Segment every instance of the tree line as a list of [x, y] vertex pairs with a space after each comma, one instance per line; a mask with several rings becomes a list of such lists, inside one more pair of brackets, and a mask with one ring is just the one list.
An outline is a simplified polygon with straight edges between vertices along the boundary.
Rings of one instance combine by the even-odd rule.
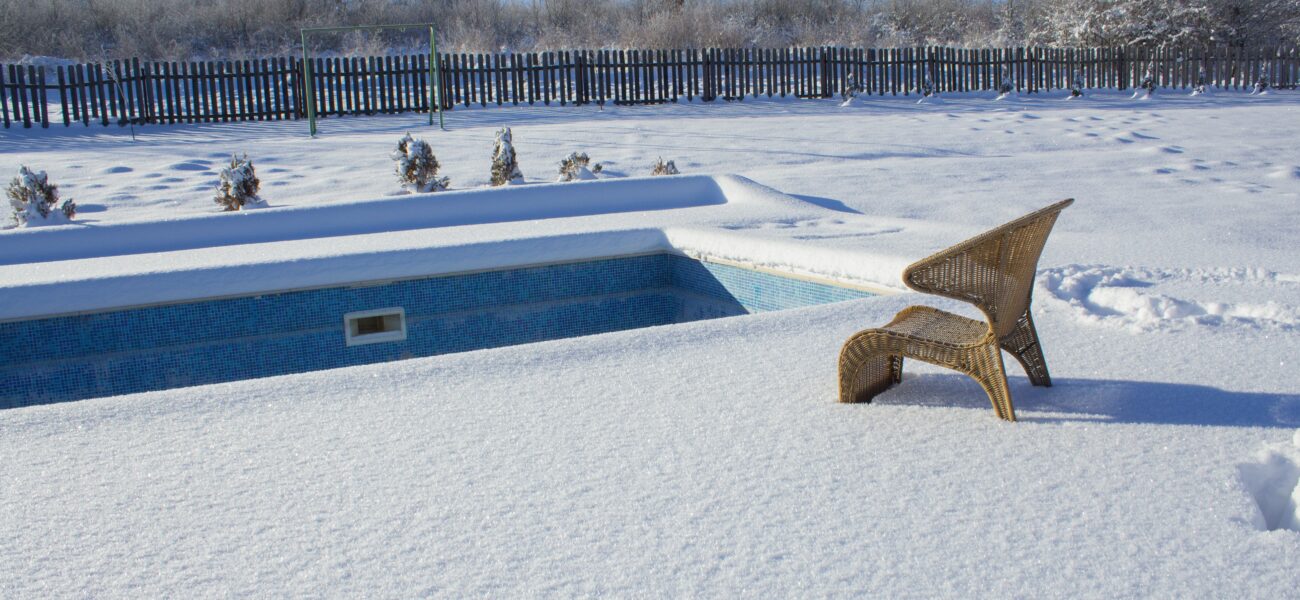
[[[1076, 47], [1192, 45], [1241, 47], [1295, 44], [1300, 38], [1300, 0], [41, 0], [0, 0], [0, 60], [13, 61], [27, 55], [57, 57], [80, 61], [126, 58], [181, 60], [255, 57], [291, 53], [299, 48], [299, 28], [430, 21], [438, 24], [440, 50], [458, 52], [520, 52], [574, 48], [772, 48], [797, 46], [891, 47], [932, 45], [976, 47], [1043, 46]], [[313, 39], [314, 51], [347, 55], [370, 55], [410, 51], [428, 44], [418, 31], [331, 35]]]

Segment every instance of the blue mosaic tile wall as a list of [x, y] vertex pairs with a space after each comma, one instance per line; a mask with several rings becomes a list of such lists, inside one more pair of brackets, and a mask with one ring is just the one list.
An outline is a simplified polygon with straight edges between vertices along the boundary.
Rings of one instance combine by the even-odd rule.
[[[245, 379], [472, 350], [811, 305], [865, 297], [865, 292], [788, 278], [666, 254], [659, 254], [391, 282], [377, 285], [328, 288], [0, 323], [0, 408], [13, 407]], [[342, 318], [348, 312], [401, 306], [407, 314], [407, 340], [348, 347], [345, 343]]]

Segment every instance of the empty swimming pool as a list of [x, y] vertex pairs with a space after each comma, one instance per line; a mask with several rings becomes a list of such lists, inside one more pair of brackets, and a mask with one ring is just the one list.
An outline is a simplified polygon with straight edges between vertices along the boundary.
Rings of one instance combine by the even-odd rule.
[[513, 268], [194, 301], [0, 323], [0, 407], [14, 407], [239, 380], [519, 344], [851, 300], [873, 295], [863, 289], [670, 253], [655, 253]]

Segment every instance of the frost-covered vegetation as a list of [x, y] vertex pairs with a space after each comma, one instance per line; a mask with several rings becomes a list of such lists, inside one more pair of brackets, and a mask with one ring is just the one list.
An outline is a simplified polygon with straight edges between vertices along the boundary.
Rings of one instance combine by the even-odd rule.
[[70, 199], [59, 203], [59, 196], [57, 186], [49, 182], [47, 174], [43, 171], [33, 171], [22, 165], [16, 178], [12, 179], [6, 191], [10, 204], [13, 223], [21, 227], [38, 225], [67, 223], [75, 216], [76, 204]]
[[390, 155], [396, 163], [396, 174], [403, 187], [409, 191], [420, 193], [432, 192], [444, 190], [449, 186], [449, 177], [437, 177], [440, 165], [427, 142], [422, 139], [415, 139], [408, 133], [398, 141], [397, 149]]
[[498, 186], [523, 182], [523, 175], [519, 167], [515, 150], [512, 143], [512, 133], [509, 127], [496, 131], [495, 142], [492, 158], [491, 173], [491, 185]]
[[651, 175], [657, 176], [668, 175], [675, 175], [680, 174], [673, 160], [664, 161], [662, 157], [659, 157], [654, 165], [652, 165], [652, 170]]
[[[999, 46], [1022, 44], [1090, 46], [1163, 43], [1253, 45], [1294, 43], [1300, 33], [1300, 0], [549, 0], [441, 0], [405, 3], [394, 0], [215, 0], [43, 0], [39, 2], [0, 0], [0, 59], [39, 54], [81, 59], [124, 57], [180, 59], [289, 53], [297, 47], [301, 27], [437, 21], [443, 51], [525, 51], [539, 49], [624, 47], [658, 48], [817, 45], [886, 46], [932, 44]], [[319, 38], [320, 50], [371, 54], [428, 46], [419, 33], [349, 34]]]
[[579, 180], [593, 180], [597, 178], [596, 174], [603, 170], [601, 163], [591, 164], [590, 158], [586, 153], [573, 152], [559, 163], [559, 171], [558, 182], [565, 182]]
[[267, 205], [259, 196], [260, 182], [256, 174], [253, 163], [245, 155], [241, 157], [232, 156], [230, 164], [220, 172], [217, 193], [214, 201], [226, 211], [237, 211], [249, 208], [261, 208]]
[[1148, 65], [1134, 95], [1135, 98], [1150, 98], [1154, 95], [1156, 87], [1155, 78], [1155, 68], [1154, 63]]
[[1076, 71], [1072, 77], [1070, 85], [1070, 97], [1073, 98], [1084, 96], [1083, 91], [1086, 87], [1086, 83], [1083, 78], [1082, 74]]

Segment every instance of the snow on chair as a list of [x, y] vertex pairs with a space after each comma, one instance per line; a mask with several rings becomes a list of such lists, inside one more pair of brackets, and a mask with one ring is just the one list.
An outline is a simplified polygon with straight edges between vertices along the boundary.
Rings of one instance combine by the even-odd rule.
[[867, 402], [901, 380], [903, 357], [909, 357], [959, 371], [975, 379], [986, 391], [998, 417], [1014, 422], [1015, 416], [1000, 350], [1006, 350], [1020, 361], [1033, 385], [1048, 387], [1052, 384], [1030, 313], [1031, 297], [1038, 259], [1059, 213], [1074, 202], [1069, 198], [1019, 218], [910, 265], [903, 272], [904, 282], [914, 290], [961, 300], [976, 305], [987, 318], [987, 323], [925, 306], [908, 306], [882, 328], [864, 330], [851, 336], [841, 350], [839, 362], [840, 402]]

